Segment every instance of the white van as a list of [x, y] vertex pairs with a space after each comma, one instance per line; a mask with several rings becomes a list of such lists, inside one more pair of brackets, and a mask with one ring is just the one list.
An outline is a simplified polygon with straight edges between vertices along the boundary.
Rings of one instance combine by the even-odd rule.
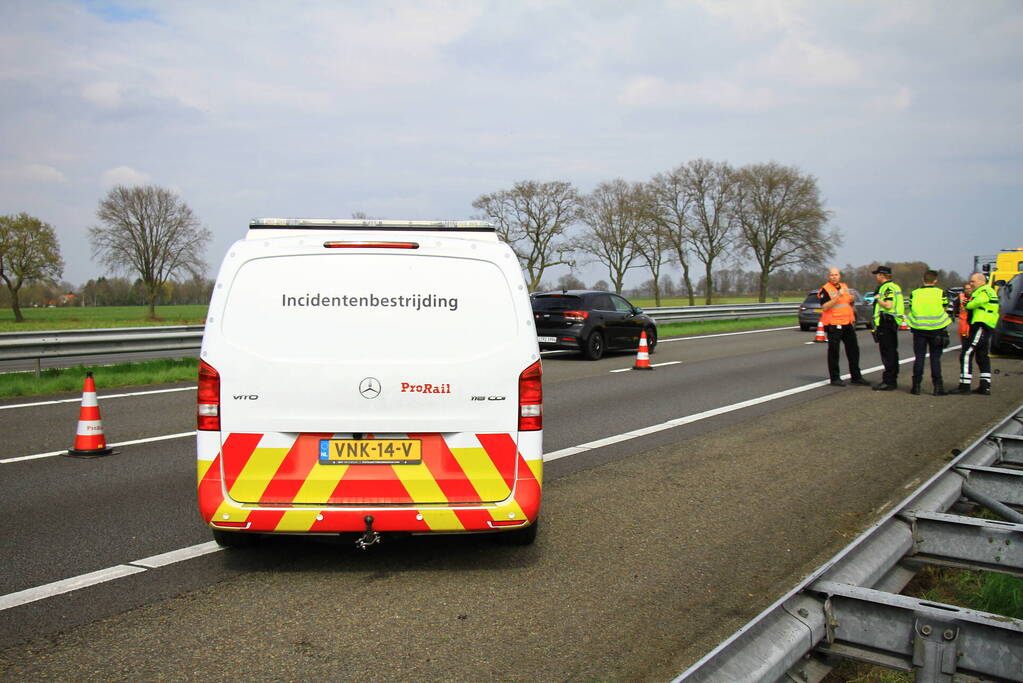
[[501, 532], [503, 540], [526, 545], [535, 539], [542, 485], [542, 404], [541, 365], [530, 302], [517, 259], [486, 222], [253, 219], [245, 239], [232, 244], [220, 268], [208, 311], [198, 373], [198, 508], [220, 545], [240, 545], [263, 533], [359, 534], [359, 548], [378, 541], [382, 532]]

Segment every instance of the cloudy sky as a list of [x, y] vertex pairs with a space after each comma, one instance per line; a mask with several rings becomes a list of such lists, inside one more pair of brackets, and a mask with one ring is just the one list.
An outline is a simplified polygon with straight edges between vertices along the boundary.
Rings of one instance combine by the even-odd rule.
[[[176, 190], [215, 234], [207, 255], [211, 276], [225, 251], [255, 216], [349, 217], [355, 210], [383, 218], [469, 219], [474, 198], [525, 179], [571, 181], [584, 193], [606, 179], [644, 180], [698, 157], [741, 164], [775, 161], [815, 176], [844, 240], [835, 261], [857, 265], [877, 259], [920, 260], [965, 274], [975, 255], [1023, 245], [1023, 59], [1023, 2], [722, 0], [390, 2], [231, 2], [60, 0], [3, 0], [0, 4], [0, 214], [27, 212], [55, 226], [66, 263], [65, 278], [76, 285], [106, 273], [90, 256], [87, 234], [100, 199], [115, 184], [155, 184]], [[588, 285], [605, 274], [592, 267], [582, 273]], [[638, 271], [626, 283], [648, 279]]]

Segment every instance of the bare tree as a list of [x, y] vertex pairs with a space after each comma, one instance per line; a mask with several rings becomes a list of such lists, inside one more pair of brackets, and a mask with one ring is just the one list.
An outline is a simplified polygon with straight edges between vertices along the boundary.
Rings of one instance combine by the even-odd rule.
[[703, 158], [687, 162], [683, 171], [687, 193], [691, 195], [692, 202], [690, 207], [691, 243], [696, 256], [705, 265], [705, 303], [711, 305], [714, 291], [712, 268], [715, 260], [735, 244], [737, 236], [736, 220], [733, 208], [736, 192], [735, 171], [725, 162], [712, 162]]
[[205, 266], [202, 255], [211, 235], [184, 201], [174, 192], [155, 186], [115, 186], [100, 203], [96, 213], [102, 225], [88, 228], [93, 256], [113, 271], [137, 272], [146, 292], [149, 319], [155, 319], [156, 300], [164, 284], [177, 274], [202, 275]]
[[758, 288], [759, 302], [766, 302], [769, 276], [777, 269], [792, 266], [820, 268], [832, 257], [841, 240], [838, 231], [824, 232], [830, 213], [824, 209], [816, 181], [813, 176], [801, 174], [796, 167], [787, 167], [771, 162], [746, 166], [737, 171], [737, 192], [735, 212], [743, 245], [749, 250], [760, 269]]
[[574, 274], [574, 273], [570, 272], [559, 277], [557, 284], [557, 289], [568, 290], [575, 289], [579, 290], [586, 289], [585, 283]]
[[528, 276], [530, 291], [536, 291], [547, 268], [559, 265], [574, 265], [571, 256], [573, 249], [571, 242], [566, 235], [566, 230], [575, 219], [579, 200], [578, 192], [570, 183], [562, 181], [541, 182], [533, 181], [519, 181], [510, 189], [482, 195], [473, 202], [473, 207], [495, 222], [499, 236], [510, 245]]
[[678, 262], [682, 269], [682, 281], [687, 291], [690, 305], [695, 305], [695, 296], [690, 274], [690, 263], [692, 236], [688, 215], [692, 202], [686, 181], [685, 166], [680, 166], [670, 172], [657, 174], [646, 184], [650, 214], [662, 235], [667, 240], [674, 252], [674, 260]]
[[592, 193], [582, 198], [579, 217], [588, 227], [578, 243], [579, 250], [594, 256], [596, 260], [607, 267], [615, 292], [622, 292], [624, 276], [639, 257], [639, 233], [643, 215], [642, 185], [635, 183], [629, 183], [621, 178], [599, 184]]
[[654, 199], [648, 185], [640, 184], [638, 188], [637, 197], [639, 204], [639, 225], [637, 237], [637, 250], [641, 259], [646, 265], [652, 276], [651, 287], [656, 306], [661, 306], [661, 271], [665, 264], [671, 261], [676, 254], [673, 241], [669, 232], [663, 229], [661, 223], [655, 218], [658, 212], [654, 207]]
[[20, 308], [19, 291], [26, 283], [42, 282], [54, 284], [62, 275], [64, 266], [54, 228], [48, 224], [23, 212], [16, 215], [0, 216], [0, 276], [10, 293], [12, 311], [16, 322], [25, 322]]

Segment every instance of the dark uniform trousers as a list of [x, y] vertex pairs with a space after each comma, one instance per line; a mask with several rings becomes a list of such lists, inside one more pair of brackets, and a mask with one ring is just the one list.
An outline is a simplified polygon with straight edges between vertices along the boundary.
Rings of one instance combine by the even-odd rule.
[[878, 349], [884, 369], [881, 382], [890, 386], [896, 386], [899, 369], [898, 342], [898, 327], [893, 318], [887, 315], [882, 315], [876, 330], [876, 338], [878, 345]]
[[941, 359], [944, 346], [943, 339], [944, 335], [942, 331], [922, 330], [913, 330], [912, 334], [913, 338], [914, 360], [912, 380], [915, 385], [921, 384], [925, 360], [925, 355], [929, 355], [932, 382], [942, 382]]
[[971, 376], [972, 366], [972, 359], [976, 359], [981, 378], [990, 381], [991, 373], [991, 367], [989, 352], [992, 332], [991, 328], [982, 323], [974, 323], [970, 325], [969, 345], [964, 348], [961, 357], [961, 382], [969, 382], [967, 378]]
[[844, 325], [825, 325], [828, 346], [827, 351], [827, 358], [829, 374], [832, 381], [839, 380], [841, 374], [839, 366], [839, 345], [844, 343], [846, 356], [852, 380], [861, 379], [859, 360], [860, 355], [854, 324]]

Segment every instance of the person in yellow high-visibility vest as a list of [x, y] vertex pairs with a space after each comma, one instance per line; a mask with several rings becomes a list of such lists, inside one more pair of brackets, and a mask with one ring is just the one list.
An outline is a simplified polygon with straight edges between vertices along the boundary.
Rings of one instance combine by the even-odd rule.
[[963, 354], [959, 387], [956, 393], [969, 394], [971, 389], [971, 373], [973, 357], [976, 357], [980, 375], [979, 387], [972, 392], [989, 396], [991, 392], [991, 366], [989, 355], [991, 336], [999, 318], [999, 304], [997, 295], [994, 290], [988, 283], [984, 274], [978, 272], [971, 275], [970, 281], [973, 286], [973, 292], [965, 307], [969, 313], [969, 345]]
[[899, 321], [904, 313], [904, 306], [902, 290], [892, 279], [891, 267], [879, 265], [873, 272], [879, 285], [875, 296], [873, 318], [873, 335], [879, 351], [884, 369], [881, 382], [873, 387], [874, 390], [889, 391], [896, 389], [899, 368], [898, 347], [898, 339]]
[[912, 332], [915, 358], [913, 368], [911, 394], [920, 394], [925, 358], [930, 355], [931, 376], [934, 396], [946, 396], [943, 384], [941, 365], [942, 352], [948, 341], [947, 327], [952, 323], [946, 311], [948, 300], [943, 290], [937, 286], [937, 272], [928, 269], [923, 276], [923, 286], [912, 291], [909, 298], [908, 313], [908, 323]]

